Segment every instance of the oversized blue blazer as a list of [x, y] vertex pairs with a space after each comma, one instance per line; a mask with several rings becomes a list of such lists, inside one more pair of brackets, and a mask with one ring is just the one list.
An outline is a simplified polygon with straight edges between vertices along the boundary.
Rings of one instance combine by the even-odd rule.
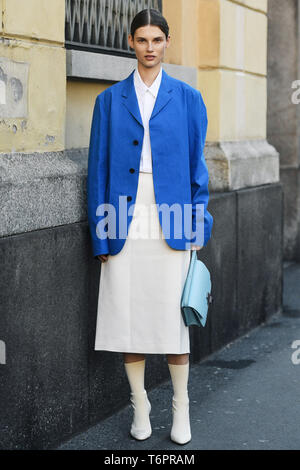
[[[87, 193], [88, 222], [92, 243], [93, 257], [103, 254], [115, 255], [120, 252], [126, 240], [132, 215], [127, 214], [127, 233], [126, 237], [118, 236], [119, 210], [119, 196], [124, 196], [129, 209], [136, 201], [141, 153], [143, 144], [144, 129], [134, 85], [134, 70], [127, 78], [111, 86], [97, 96], [94, 107], [91, 129], [88, 162]], [[203, 151], [207, 132], [207, 112], [201, 93], [186, 83], [170, 76], [163, 69], [161, 83], [152, 114], [149, 121], [149, 128], [151, 144], [153, 180], [156, 204], [179, 204], [183, 212], [184, 204], [192, 205], [191, 223], [194, 234], [198, 223], [196, 216], [196, 203], [203, 204], [202, 219], [203, 245], [206, 245], [211, 236], [213, 218], [206, 208], [209, 198], [208, 185], [209, 176]], [[112, 204], [116, 211], [116, 238], [107, 236], [103, 239], [99, 238], [96, 230], [97, 224], [108, 214], [97, 215], [97, 206], [106, 203]], [[183, 228], [181, 238], [175, 237], [172, 224], [174, 219], [170, 216], [170, 231], [165, 235], [167, 244], [175, 250], [188, 250], [186, 243], [193, 242], [195, 238], [187, 237]], [[163, 232], [162, 213], [158, 211], [159, 219]]]

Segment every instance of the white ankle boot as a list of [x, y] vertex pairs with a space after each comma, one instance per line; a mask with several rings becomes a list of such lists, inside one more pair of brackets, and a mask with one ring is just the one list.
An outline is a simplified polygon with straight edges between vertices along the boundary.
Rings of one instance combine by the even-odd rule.
[[139, 395], [131, 393], [130, 401], [134, 410], [134, 416], [131, 428], [130, 433], [135, 439], [142, 440], [146, 439], [151, 436], [152, 430], [149, 416], [151, 409], [151, 405], [148, 399], [147, 392], [145, 391]]
[[191, 440], [191, 432], [189, 416], [189, 399], [176, 400], [173, 396], [172, 401], [172, 410], [173, 422], [170, 436], [171, 440], [179, 444], [185, 444]]

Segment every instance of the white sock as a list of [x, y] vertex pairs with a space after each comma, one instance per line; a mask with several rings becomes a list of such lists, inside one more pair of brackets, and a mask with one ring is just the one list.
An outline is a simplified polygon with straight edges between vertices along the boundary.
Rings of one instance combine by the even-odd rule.
[[145, 389], [144, 388], [145, 363], [145, 359], [142, 360], [128, 363], [124, 362], [124, 364], [127, 375], [131, 390], [132, 393], [138, 396], [142, 394], [144, 394]]
[[149, 414], [151, 409], [151, 405], [148, 399], [146, 391], [144, 387], [145, 359], [136, 362], [124, 363], [125, 367], [131, 390], [131, 399], [134, 409], [134, 416], [131, 428], [131, 435], [137, 439], [144, 439], [149, 437], [152, 432]]
[[189, 365], [189, 361], [185, 364], [168, 364], [170, 372], [173, 387], [174, 395], [174, 400], [181, 400], [185, 401], [188, 400], [188, 387]]

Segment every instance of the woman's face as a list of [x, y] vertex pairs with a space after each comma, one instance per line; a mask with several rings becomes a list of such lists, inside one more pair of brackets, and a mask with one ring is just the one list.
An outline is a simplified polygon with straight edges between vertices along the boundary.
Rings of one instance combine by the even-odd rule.
[[[162, 30], [158, 26], [146, 25], [148, 26], [141, 27], [136, 30], [134, 36], [134, 41], [132, 38], [131, 33], [128, 37], [130, 47], [134, 49], [136, 54], [137, 60], [146, 68], [152, 68], [156, 66], [162, 62], [164, 57], [166, 48], [168, 48], [170, 43], [170, 35], [167, 40], [166, 37]], [[147, 56], [152, 56], [152, 58], [147, 58]]]

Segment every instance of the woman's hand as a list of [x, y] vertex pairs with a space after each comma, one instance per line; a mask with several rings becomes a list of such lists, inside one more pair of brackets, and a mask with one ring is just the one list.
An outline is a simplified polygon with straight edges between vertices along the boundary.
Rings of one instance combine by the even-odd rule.
[[199, 249], [203, 248], [203, 246], [193, 245], [191, 246], [191, 250], [201, 250]]
[[105, 254], [107, 255], [98, 255], [98, 259], [102, 262], [106, 262], [108, 260], [109, 254]]

